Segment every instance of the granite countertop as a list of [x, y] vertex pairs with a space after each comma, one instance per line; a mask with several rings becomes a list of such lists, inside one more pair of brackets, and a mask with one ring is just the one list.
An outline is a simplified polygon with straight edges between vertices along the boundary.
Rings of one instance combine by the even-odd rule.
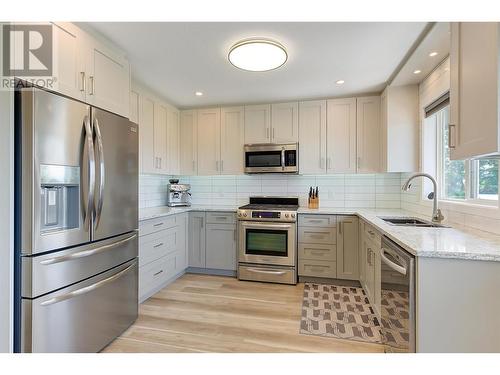
[[[368, 222], [383, 234], [401, 246], [410, 253], [418, 257], [450, 258], [489, 261], [500, 261], [500, 236], [491, 233], [458, 226], [443, 228], [427, 228], [392, 225], [382, 220], [381, 216], [399, 217], [404, 216], [417, 217], [427, 220], [431, 219], [414, 213], [398, 209], [385, 209], [381, 210], [369, 209], [328, 208], [310, 209], [305, 207], [299, 207], [298, 214], [322, 214], [345, 215], [356, 215]], [[164, 206], [144, 209], [139, 210], [139, 221], [191, 211], [217, 211], [236, 212], [237, 206], [192, 205], [194, 206], [173, 208]]]

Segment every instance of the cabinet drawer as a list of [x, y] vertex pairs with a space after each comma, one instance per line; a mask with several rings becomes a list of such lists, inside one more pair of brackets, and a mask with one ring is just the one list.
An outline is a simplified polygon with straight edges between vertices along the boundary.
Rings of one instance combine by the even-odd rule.
[[235, 223], [236, 219], [235, 217], [235, 213], [231, 212], [207, 212], [206, 215], [206, 220], [207, 224], [231, 224]]
[[148, 235], [140, 237], [139, 244], [139, 265], [142, 266], [147, 264], [164, 256], [177, 251], [182, 243], [180, 240], [182, 235], [180, 227], [175, 227], [158, 232]]
[[324, 227], [332, 227], [336, 226], [336, 216], [332, 215], [308, 214], [300, 214], [298, 220], [299, 226], [303, 226]]
[[364, 233], [365, 237], [376, 244], [380, 246], [381, 242], [381, 235], [374, 227], [367, 223], [365, 223], [364, 226]]
[[143, 221], [139, 223], [139, 235], [142, 236], [146, 235], [166, 229], [176, 226], [176, 215], [171, 215], [173, 216], [162, 217], [149, 220]]
[[336, 227], [329, 228], [303, 227], [299, 227], [299, 242], [303, 243], [314, 244], [336, 244]]
[[168, 256], [159, 259], [144, 266], [139, 268], [139, 295], [143, 296], [149, 293], [156, 288], [160, 287], [162, 284], [175, 274], [176, 269], [175, 268], [176, 260], [175, 256]]
[[336, 245], [324, 244], [310, 244], [300, 243], [298, 247], [298, 254], [299, 260], [304, 259], [315, 260], [319, 260], [336, 261]]
[[319, 277], [330, 278], [336, 278], [336, 262], [332, 261], [310, 260], [299, 260], [299, 268], [298, 270], [299, 276]]

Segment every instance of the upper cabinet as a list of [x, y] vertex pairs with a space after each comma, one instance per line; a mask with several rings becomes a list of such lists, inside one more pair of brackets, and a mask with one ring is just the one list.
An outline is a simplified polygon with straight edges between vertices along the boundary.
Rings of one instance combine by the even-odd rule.
[[356, 98], [347, 98], [345, 99], [336, 99], [328, 100], [327, 105], [327, 173], [356, 173]]
[[316, 101], [305, 101], [299, 103], [299, 166], [301, 174], [323, 174], [326, 170], [326, 163], [327, 141], [326, 135], [327, 131], [327, 100], [318, 100]]
[[244, 141], [246, 144], [267, 143], [271, 143], [271, 105], [252, 105], [250, 106], [245, 106], [244, 113], [245, 130]]
[[220, 174], [221, 167], [220, 158], [220, 108], [211, 108], [207, 109], [202, 109], [198, 110], [197, 138], [198, 140], [198, 175], [215, 175]]
[[500, 48], [499, 23], [475, 22], [451, 23], [450, 76], [450, 135], [449, 146], [451, 159], [460, 159], [473, 158], [500, 154], [499, 123], [499, 105], [500, 61], [499, 57]]
[[139, 159], [140, 173], [145, 174], [180, 174], [180, 114], [178, 110], [141, 87], [135, 87], [130, 93], [130, 120], [139, 123]]
[[286, 103], [272, 104], [271, 109], [271, 142], [279, 144], [282, 143], [294, 143], [298, 142], [298, 138], [299, 128], [298, 124], [299, 120], [298, 109], [298, 102], [292, 102], [290, 103]]
[[357, 173], [376, 173], [380, 171], [380, 96], [370, 96], [357, 98], [357, 113], [356, 117], [357, 131]]
[[418, 170], [418, 154], [419, 120], [418, 108], [419, 100], [419, 93], [418, 84], [412, 85], [388, 86], [381, 95], [381, 122], [380, 126], [381, 146], [381, 172], [412, 172]]
[[77, 27], [71, 23], [64, 22], [53, 23], [54, 58], [53, 63], [53, 73], [56, 78], [54, 87], [55, 91], [79, 100], [85, 101], [86, 91], [85, 62], [81, 46], [84, 45], [84, 33]]
[[197, 110], [186, 110], [181, 112], [180, 117], [180, 173], [183, 175], [197, 175]]
[[87, 54], [86, 74], [88, 75], [87, 87], [87, 102], [96, 106], [121, 115], [125, 117], [129, 117], [130, 66], [126, 58], [115, 53], [106, 46], [98, 42], [91, 38], [87, 38], [87, 47], [85, 50]]
[[54, 90], [68, 96], [85, 102], [125, 117], [129, 117], [130, 67], [127, 59], [121, 54], [98, 40], [71, 23], [59, 22], [53, 24], [54, 46], [54, 77], [56, 78]]
[[221, 109], [220, 143], [221, 174], [231, 175], [242, 174], [244, 169], [244, 155], [243, 151], [244, 143], [244, 107], [227, 107]]

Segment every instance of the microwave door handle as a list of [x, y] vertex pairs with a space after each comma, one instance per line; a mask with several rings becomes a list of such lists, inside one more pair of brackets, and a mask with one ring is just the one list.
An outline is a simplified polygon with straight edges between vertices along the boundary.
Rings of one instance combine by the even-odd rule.
[[281, 151], [281, 164], [282, 170], [285, 170], [285, 148], [283, 147]]
[[87, 114], [84, 118], [83, 123], [85, 131], [85, 135], [84, 148], [86, 144], [87, 150], [87, 158], [86, 162], [88, 163], [88, 195], [86, 205], [84, 209], [84, 228], [89, 228], [93, 209], [94, 200], [95, 178], [95, 164], [94, 149], [92, 131], [91, 126], [90, 119]]
[[103, 204], [103, 198], [105, 183], [105, 166], [104, 159], [102, 138], [99, 125], [98, 118], [94, 117], [93, 121], [96, 139], [99, 161], [98, 165], [99, 169], [99, 189], [97, 198], [98, 198], [95, 215], [95, 228], [96, 230], [100, 222]]

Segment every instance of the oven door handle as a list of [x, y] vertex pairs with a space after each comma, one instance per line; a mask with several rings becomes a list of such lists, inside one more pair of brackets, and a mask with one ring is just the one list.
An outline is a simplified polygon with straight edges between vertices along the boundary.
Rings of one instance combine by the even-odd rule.
[[270, 228], [275, 229], [273, 228], [284, 229], [291, 229], [293, 224], [278, 224], [270, 222], [263, 223], [251, 222], [240, 222], [241, 225], [246, 228], [253, 228], [251, 227], [260, 228]]
[[386, 257], [386, 252], [384, 248], [382, 248], [381, 251], [381, 258], [384, 263], [392, 269], [397, 272], [403, 275], [406, 275], [407, 273], [407, 268], [404, 267], [393, 262]]

